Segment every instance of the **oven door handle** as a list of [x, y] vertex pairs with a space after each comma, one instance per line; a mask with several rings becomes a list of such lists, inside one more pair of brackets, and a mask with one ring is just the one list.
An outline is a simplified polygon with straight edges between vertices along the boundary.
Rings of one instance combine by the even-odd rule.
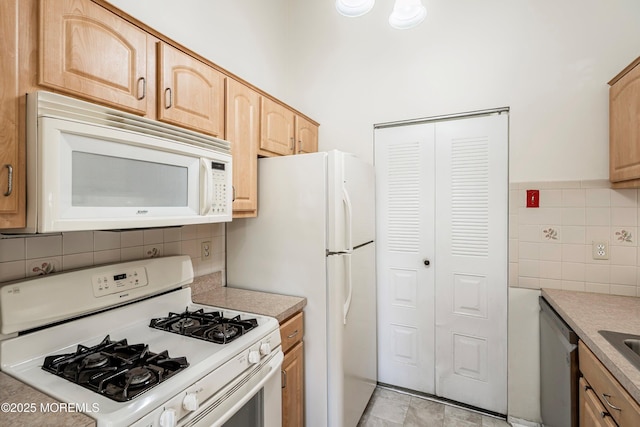
[[[278, 352], [264, 367], [264, 369], [270, 369], [270, 372], [248, 392], [244, 393], [240, 400], [233, 405], [224, 415], [217, 419], [210, 427], [220, 427], [236, 413], [260, 390], [264, 387], [266, 383], [273, 379], [274, 375], [280, 374], [280, 370], [284, 356], [281, 350], [278, 350]], [[280, 389], [280, 385], [278, 385], [278, 392]]]

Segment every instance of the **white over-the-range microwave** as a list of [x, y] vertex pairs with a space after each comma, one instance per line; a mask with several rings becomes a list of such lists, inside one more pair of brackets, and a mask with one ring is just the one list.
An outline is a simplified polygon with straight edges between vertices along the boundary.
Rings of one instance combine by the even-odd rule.
[[232, 161], [229, 142], [185, 129], [61, 95], [40, 91], [27, 95], [27, 228], [8, 232], [39, 233], [85, 230], [102, 230], [155, 227], [230, 221], [232, 217]]

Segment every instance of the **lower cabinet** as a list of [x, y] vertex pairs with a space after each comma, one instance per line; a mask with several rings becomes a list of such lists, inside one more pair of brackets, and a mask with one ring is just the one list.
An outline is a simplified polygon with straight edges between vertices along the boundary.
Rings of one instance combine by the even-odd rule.
[[579, 386], [579, 427], [606, 426], [619, 426], [623, 427], [640, 426], [640, 406], [589, 349], [583, 342], [579, 341], [578, 347], [579, 355], [579, 367], [581, 375]]
[[300, 427], [304, 426], [304, 347], [302, 339], [304, 331], [303, 328], [303, 313], [299, 312], [283, 322], [280, 328], [282, 344], [282, 349], [284, 353], [284, 358], [282, 366], [282, 423], [283, 427]]
[[591, 387], [583, 377], [581, 376], [579, 386], [579, 410], [580, 418], [579, 427], [615, 427], [616, 425], [608, 411], [604, 407], [595, 394]]

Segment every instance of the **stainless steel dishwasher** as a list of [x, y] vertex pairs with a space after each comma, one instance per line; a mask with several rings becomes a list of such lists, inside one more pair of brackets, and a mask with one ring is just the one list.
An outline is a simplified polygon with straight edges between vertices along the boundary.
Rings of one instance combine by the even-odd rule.
[[577, 427], [578, 423], [578, 363], [577, 336], [541, 295], [539, 299], [540, 311], [540, 392], [541, 416], [544, 427]]

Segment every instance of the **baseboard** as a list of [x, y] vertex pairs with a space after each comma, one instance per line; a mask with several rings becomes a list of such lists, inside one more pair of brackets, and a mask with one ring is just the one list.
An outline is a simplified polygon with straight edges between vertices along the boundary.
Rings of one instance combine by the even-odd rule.
[[542, 424], [508, 416], [507, 421], [511, 426], [516, 427], [543, 427]]

